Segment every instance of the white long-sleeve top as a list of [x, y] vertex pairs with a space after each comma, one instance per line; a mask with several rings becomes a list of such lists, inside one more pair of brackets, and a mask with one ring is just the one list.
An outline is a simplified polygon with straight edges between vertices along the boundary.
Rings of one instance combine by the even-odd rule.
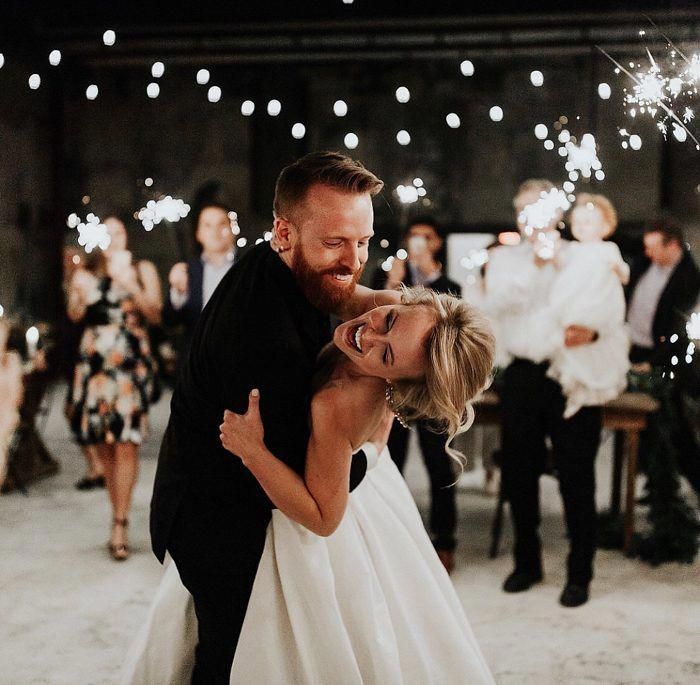
[[576, 413], [580, 407], [600, 405], [615, 398], [625, 390], [627, 383], [629, 339], [625, 323], [625, 299], [619, 275], [612, 270], [615, 264], [621, 273], [628, 275], [629, 271], [616, 245], [608, 241], [591, 241], [580, 243], [571, 243], [563, 253], [559, 271], [552, 285], [549, 301], [552, 319], [562, 332], [570, 325], [584, 326], [597, 331], [598, 337], [593, 343], [571, 348], [562, 347], [554, 352], [548, 372], [549, 376], [559, 382], [567, 399], [564, 417], [568, 418]]
[[527, 241], [515, 246], [500, 246], [493, 249], [485, 272], [486, 312], [492, 319], [497, 339], [496, 366], [506, 366], [516, 357], [540, 363], [550, 358], [555, 350], [563, 346], [563, 331], [556, 325], [549, 306], [549, 294], [557, 272], [552, 262], [536, 266], [532, 247]]

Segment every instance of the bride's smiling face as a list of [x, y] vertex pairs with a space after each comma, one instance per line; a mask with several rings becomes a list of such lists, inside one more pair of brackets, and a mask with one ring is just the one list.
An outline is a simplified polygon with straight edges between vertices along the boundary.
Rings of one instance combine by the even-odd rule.
[[376, 308], [362, 316], [342, 324], [334, 332], [334, 343], [353, 363], [362, 374], [391, 380], [408, 379], [417, 379], [424, 376], [427, 362], [425, 347], [427, 339], [435, 323], [435, 314], [426, 306], [389, 305]]

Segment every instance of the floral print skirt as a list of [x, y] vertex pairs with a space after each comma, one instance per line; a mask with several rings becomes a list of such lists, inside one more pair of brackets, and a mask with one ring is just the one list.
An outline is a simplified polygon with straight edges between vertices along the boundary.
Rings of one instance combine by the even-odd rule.
[[145, 329], [117, 323], [87, 327], [81, 339], [79, 358], [75, 368], [73, 387], [73, 411], [72, 426], [80, 444], [86, 444], [128, 442], [140, 444], [146, 436], [149, 404], [153, 392], [155, 365], [151, 355], [150, 344]]

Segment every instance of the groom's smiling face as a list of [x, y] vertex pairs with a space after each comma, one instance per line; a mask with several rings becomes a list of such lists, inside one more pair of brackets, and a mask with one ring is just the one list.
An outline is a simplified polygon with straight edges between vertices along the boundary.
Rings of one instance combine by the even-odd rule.
[[369, 241], [373, 235], [373, 214], [372, 201], [369, 193], [349, 193], [317, 183], [309, 189], [303, 201], [291, 212], [292, 216], [278, 219], [277, 233], [285, 233], [288, 237], [289, 251], [289, 264], [299, 284], [310, 302], [323, 311], [330, 312], [338, 311], [353, 293], [368, 258]]

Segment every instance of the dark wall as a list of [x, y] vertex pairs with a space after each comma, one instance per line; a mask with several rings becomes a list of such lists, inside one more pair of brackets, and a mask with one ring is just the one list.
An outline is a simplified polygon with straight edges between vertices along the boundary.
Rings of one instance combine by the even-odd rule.
[[[377, 235], [393, 239], [409, 212], [430, 210], [455, 230], [501, 227], [512, 224], [511, 199], [519, 182], [534, 175], [560, 182], [566, 179], [562, 159], [534, 137], [533, 126], [568, 116], [572, 133], [594, 132], [601, 146], [599, 154], [608, 178], [591, 186], [609, 196], [618, 209], [623, 227], [644, 223], [665, 205], [694, 227], [700, 223], [697, 183], [700, 156], [689, 143], [664, 142], [651, 120], [631, 122], [622, 112], [622, 81], [606, 59], [592, 52], [590, 57], [561, 57], [476, 60], [476, 75], [467, 79], [460, 74], [458, 61], [433, 59], [398, 63], [374, 62], [309, 66], [222, 66], [211, 69], [211, 83], [222, 86], [223, 98], [216, 104], [206, 101], [207, 88], [195, 83], [196, 66], [167, 65], [158, 99], [148, 100], [145, 89], [151, 79], [148, 67], [105, 66], [92, 71], [65, 68], [59, 108], [50, 100], [50, 80], [37, 92], [28, 91], [24, 70], [7, 65], [0, 72], [3, 96], [0, 100], [0, 241], [3, 267], [0, 282], [0, 302], [11, 309], [17, 297], [18, 274], [27, 273], [27, 260], [35, 267], [21, 285], [32, 294], [55, 288], [55, 273], [40, 266], [54, 262], [52, 243], [41, 236], [68, 233], [64, 218], [71, 212], [105, 214], [115, 211], [130, 216], [156, 194], [172, 194], [191, 203], [204, 185], [218, 186], [217, 196], [238, 212], [240, 227], [251, 243], [270, 226], [274, 181], [282, 166], [307, 151], [326, 148], [343, 150], [343, 137], [349, 130], [358, 134], [361, 144], [351, 153], [384, 179], [388, 187], [376, 203]], [[190, 222], [158, 226], [148, 234], [131, 218], [131, 246], [138, 257], [152, 259], [164, 275], [171, 264], [184, 256], [190, 242]], [[398, 183], [409, 183], [416, 175], [423, 179], [428, 192], [426, 205], [402, 206], [392, 191]], [[643, 148], [636, 152], [621, 149], [620, 126], [642, 135]], [[52, 193], [52, 138], [60, 140], [60, 184]], [[282, 100], [282, 114], [275, 118], [266, 115], [266, 103], [272, 96]], [[604, 80], [613, 86], [613, 97], [605, 102], [597, 97], [597, 83]], [[298, 120], [305, 124], [308, 132], [302, 142], [291, 139], [290, 128]], [[411, 89], [411, 102], [399, 105], [393, 95], [399, 84]], [[535, 89], [528, 80], [531, 69], [542, 69], [546, 85]], [[332, 103], [341, 97], [349, 104], [347, 117], [334, 117]], [[248, 97], [257, 103], [254, 116], [241, 116], [240, 103]], [[504, 108], [504, 121], [494, 124], [487, 114], [494, 103]], [[412, 143], [404, 148], [396, 142], [395, 133], [404, 127], [411, 133]], [[454, 131], [444, 123], [447, 112], [460, 114], [462, 126]], [[100, 85], [99, 98], [89, 102], [83, 93], [90, 82]], [[27, 205], [29, 229], [20, 230], [17, 213]], [[153, 188], [145, 188], [143, 178], [153, 177]], [[690, 229], [691, 242], [697, 245], [697, 229]], [[25, 299], [36, 310], [36, 294]]]

